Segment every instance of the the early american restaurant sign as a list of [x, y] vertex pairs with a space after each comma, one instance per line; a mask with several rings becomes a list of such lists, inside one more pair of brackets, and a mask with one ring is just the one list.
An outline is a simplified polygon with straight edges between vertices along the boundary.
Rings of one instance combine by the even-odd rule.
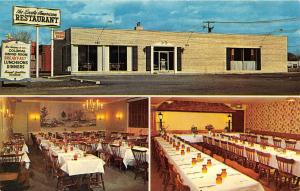
[[23, 42], [17, 41], [11, 41], [7, 42], [3, 42], [2, 45], [2, 59], [1, 70], [1, 74], [0, 78], [2, 79], [13, 80], [20, 80], [29, 79], [30, 77], [30, 51], [31, 45]]
[[14, 6], [13, 9], [13, 24], [18, 24], [31, 25], [40, 26], [59, 27], [60, 25], [61, 19], [60, 10], [58, 9], [54, 9], [40, 8], [32, 7]]

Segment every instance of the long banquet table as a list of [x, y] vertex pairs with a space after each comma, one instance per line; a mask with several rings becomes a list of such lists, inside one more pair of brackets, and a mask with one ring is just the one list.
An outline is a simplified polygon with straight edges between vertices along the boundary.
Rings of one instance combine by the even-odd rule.
[[[180, 151], [176, 151], [176, 149], [161, 137], [156, 137], [155, 139], [163, 150], [170, 163], [175, 166], [176, 169], [182, 178], [184, 184], [188, 185], [191, 189], [191, 191], [262, 191], [264, 190], [261, 184], [253, 179], [224, 164], [205, 154], [200, 152], [196, 149], [191, 147], [191, 152], [181, 157]], [[223, 178], [223, 184], [216, 184], [216, 175], [220, 173], [222, 169], [226, 169], [228, 174], [226, 178]], [[202, 158], [204, 159], [202, 163], [198, 163], [193, 167], [191, 163], [193, 157], [197, 158], [196, 157], [198, 153], [201, 153]], [[201, 170], [202, 168], [202, 164], [206, 164], [206, 163], [209, 158], [212, 162], [212, 166], [208, 168], [207, 174], [203, 174]], [[187, 147], [190, 146], [182, 142], [180, 143], [183, 144]], [[178, 142], [178, 140], [175, 141]]]

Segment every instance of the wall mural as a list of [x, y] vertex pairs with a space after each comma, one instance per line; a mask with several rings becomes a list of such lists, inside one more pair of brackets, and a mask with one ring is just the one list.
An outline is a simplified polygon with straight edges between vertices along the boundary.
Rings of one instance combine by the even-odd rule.
[[45, 103], [41, 103], [40, 108], [40, 117], [41, 127], [44, 128], [51, 128], [62, 127], [66, 128], [70, 127], [74, 128], [85, 127], [95, 127], [96, 125], [96, 115], [93, 113], [87, 112], [83, 109], [81, 104], [79, 103], [63, 103], [47, 102]]
[[259, 104], [248, 104], [246, 111], [246, 126], [247, 130], [269, 131], [287, 133], [300, 134], [300, 101], [298, 100], [294, 102], [281, 101]]

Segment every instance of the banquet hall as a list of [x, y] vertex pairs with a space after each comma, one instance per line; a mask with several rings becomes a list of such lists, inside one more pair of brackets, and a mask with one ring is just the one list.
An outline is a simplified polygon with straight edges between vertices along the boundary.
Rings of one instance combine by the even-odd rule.
[[157, 97], [151, 98], [151, 189], [160, 191], [229, 191], [246, 190], [253, 191], [300, 190], [299, 184], [300, 170], [300, 99], [291, 97], [237, 97]]
[[0, 103], [0, 190], [7, 191], [22, 190], [43, 191], [66, 190], [81, 190], [131, 191], [148, 190], [148, 169], [150, 157], [148, 131], [149, 99], [144, 97], [2, 97]]

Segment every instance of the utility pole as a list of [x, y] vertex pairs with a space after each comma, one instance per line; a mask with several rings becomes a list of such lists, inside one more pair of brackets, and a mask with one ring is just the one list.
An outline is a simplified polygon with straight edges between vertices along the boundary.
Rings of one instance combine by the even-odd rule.
[[206, 25], [203, 25], [203, 29], [207, 29], [207, 32], [210, 33], [211, 33], [214, 28], [214, 26], [210, 25], [215, 22], [211, 21], [204, 21], [203, 23]]

